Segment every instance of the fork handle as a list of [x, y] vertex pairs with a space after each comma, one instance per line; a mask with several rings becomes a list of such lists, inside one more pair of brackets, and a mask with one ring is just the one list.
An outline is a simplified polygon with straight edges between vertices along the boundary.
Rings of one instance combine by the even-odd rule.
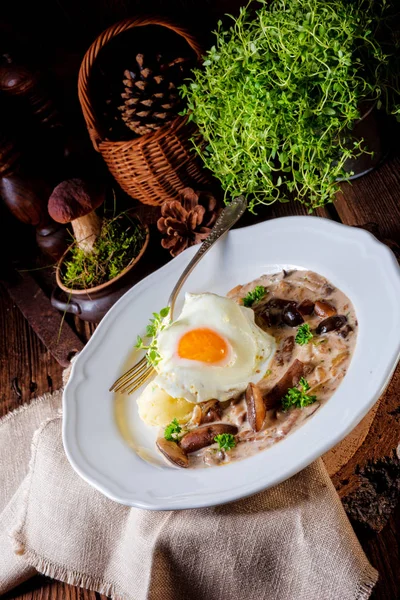
[[173, 314], [176, 300], [181, 289], [186, 280], [201, 259], [206, 254], [222, 235], [226, 233], [240, 218], [246, 209], [247, 205], [247, 201], [242, 195], [236, 198], [226, 207], [222, 211], [210, 233], [201, 245], [199, 249], [184, 270], [173, 289], [168, 302], [170, 308], [169, 317], [173, 321]]

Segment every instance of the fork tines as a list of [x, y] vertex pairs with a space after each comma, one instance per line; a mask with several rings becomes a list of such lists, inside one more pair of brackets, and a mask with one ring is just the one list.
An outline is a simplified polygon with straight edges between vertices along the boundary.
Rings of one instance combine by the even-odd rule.
[[120, 377], [114, 382], [109, 391], [125, 391], [128, 386], [137, 380], [141, 380], [146, 372], [153, 370], [149, 366], [145, 357], [143, 357], [140, 361]]

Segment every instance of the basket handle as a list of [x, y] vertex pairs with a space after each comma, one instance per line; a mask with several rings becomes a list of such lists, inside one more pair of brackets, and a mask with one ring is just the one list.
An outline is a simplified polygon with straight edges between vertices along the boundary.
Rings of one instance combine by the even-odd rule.
[[202, 48], [195, 39], [188, 31], [165, 20], [152, 17], [136, 17], [121, 21], [111, 26], [101, 33], [92, 44], [87, 51], [84, 57], [80, 68], [78, 80], [78, 95], [81, 107], [88, 131], [91, 140], [95, 150], [99, 151], [99, 144], [102, 140], [98, 125], [89, 97], [89, 79], [90, 71], [101, 49], [114, 37], [127, 30], [137, 27], [153, 25], [166, 27], [184, 38], [200, 60], [202, 53]]

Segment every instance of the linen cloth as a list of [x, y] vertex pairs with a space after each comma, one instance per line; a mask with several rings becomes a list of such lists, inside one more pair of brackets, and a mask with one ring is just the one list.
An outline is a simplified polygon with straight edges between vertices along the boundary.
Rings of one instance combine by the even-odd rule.
[[0, 419], [0, 595], [38, 572], [60, 580], [106, 594], [117, 600], [222, 600], [243, 598], [247, 600], [361, 600], [369, 598], [378, 573], [372, 568], [362, 550], [321, 460], [317, 461], [295, 476], [274, 488], [237, 502], [207, 509], [153, 512], [122, 506], [108, 499], [83, 481], [71, 468], [64, 453], [61, 436], [61, 392], [56, 392]]

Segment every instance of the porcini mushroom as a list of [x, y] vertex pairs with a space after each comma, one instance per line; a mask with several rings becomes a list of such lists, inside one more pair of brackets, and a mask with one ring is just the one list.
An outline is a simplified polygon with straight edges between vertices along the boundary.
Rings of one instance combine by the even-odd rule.
[[246, 390], [245, 396], [247, 408], [247, 415], [249, 423], [253, 431], [260, 431], [262, 428], [266, 414], [266, 408], [260, 387], [252, 383], [249, 383]]
[[347, 322], [347, 317], [343, 315], [336, 315], [327, 318], [320, 322], [316, 330], [317, 335], [325, 334], [329, 332], [341, 329]]
[[186, 454], [194, 452], [205, 447], [213, 444], [216, 436], [225, 433], [235, 435], [238, 433], [238, 428], [232, 425], [223, 423], [219, 423], [215, 424], [202, 426], [195, 429], [183, 436], [180, 442], [180, 445], [182, 449]]
[[304, 377], [305, 367], [304, 363], [297, 359], [296, 358], [289, 368], [279, 381], [274, 386], [264, 397], [265, 404], [267, 410], [274, 408], [279, 404], [279, 402], [288, 391], [292, 387], [296, 386], [303, 375]]
[[78, 245], [86, 254], [90, 254], [93, 250], [94, 245], [101, 232], [101, 220], [95, 211], [104, 201], [105, 197], [105, 192], [101, 185], [79, 179], [70, 179], [63, 182], [56, 186], [49, 199], [48, 206], [48, 211], [50, 215], [55, 221], [63, 224], [71, 223], [72, 228]]
[[337, 314], [337, 311], [335, 307], [331, 304], [327, 302], [323, 301], [317, 301], [314, 308], [316, 315], [327, 318], [333, 316]]
[[222, 409], [220, 404], [218, 400], [215, 399], [210, 401], [206, 402], [202, 408], [202, 418], [201, 423], [209, 423], [221, 420], [222, 414]]
[[184, 452], [176, 442], [166, 440], [165, 438], [159, 438], [156, 443], [157, 447], [167, 460], [173, 464], [181, 468], [186, 468], [189, 466], [189, 462], [188, 458]]

